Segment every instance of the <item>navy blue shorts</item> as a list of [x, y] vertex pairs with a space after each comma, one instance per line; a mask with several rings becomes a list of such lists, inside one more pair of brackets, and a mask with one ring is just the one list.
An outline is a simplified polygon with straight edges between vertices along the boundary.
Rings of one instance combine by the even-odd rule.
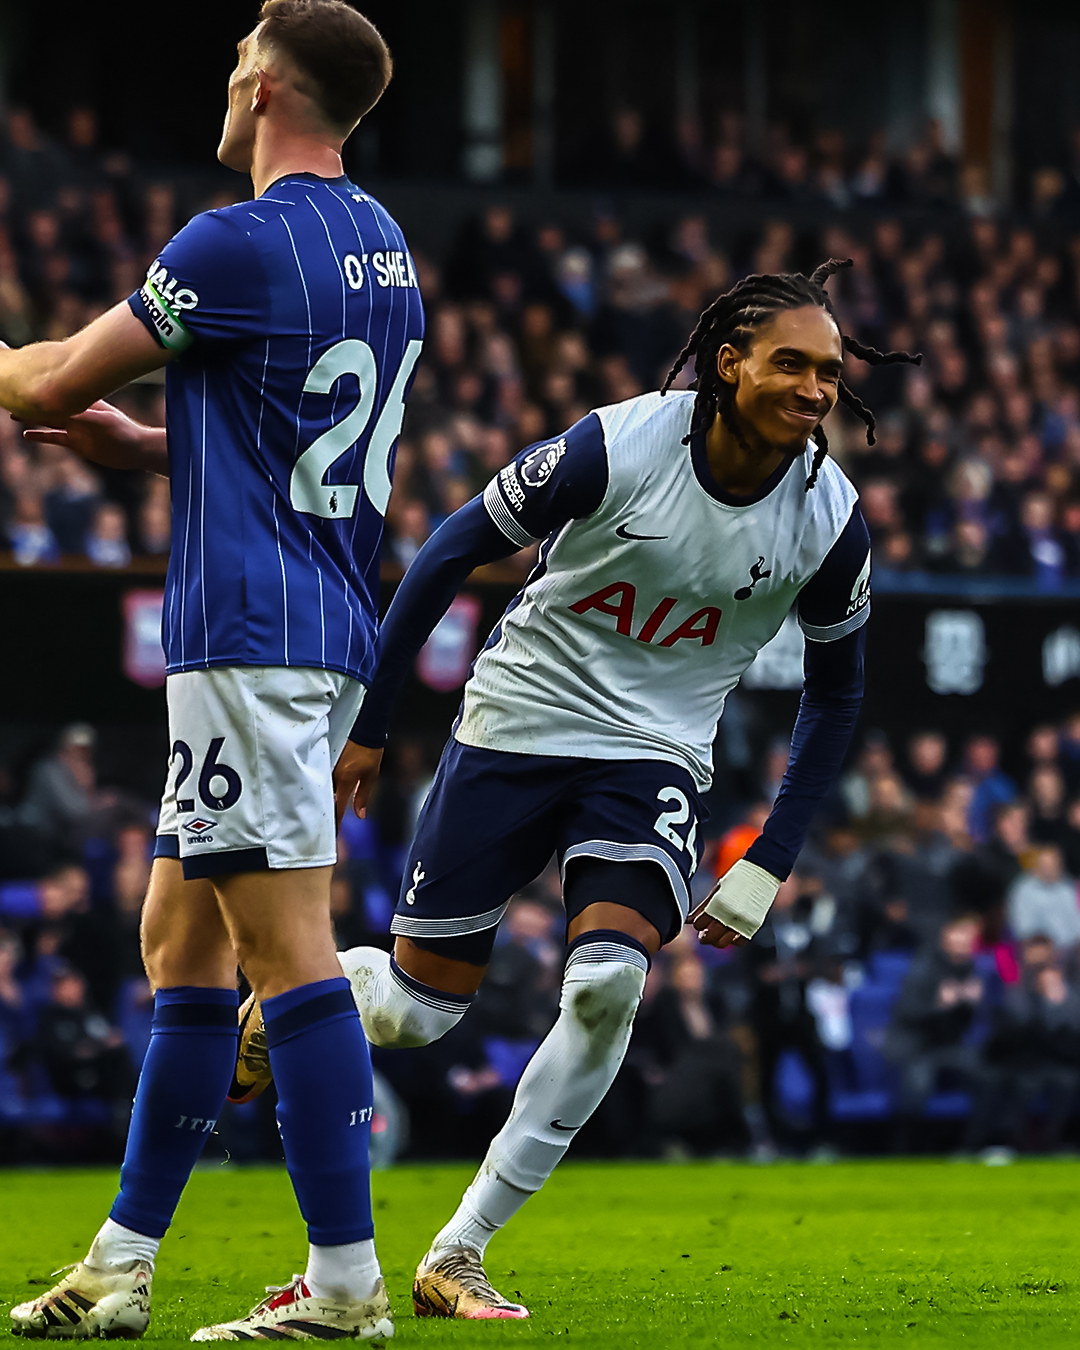
[[433, 784], [418, 821], [391, 930], [395, 934], [423, 940], [458, 938], [497, 927], [512, 895], [537, 877], [555, 853], [564, 881], [568, 862], [577, 857], [617, 862], [653, 862], [663, 869], [671, 888], [673, 928], [681, 927], [690, 905], [689, 881], [702, 856], [698, 824], [708, 816], [686, 768], [659, 760], [606, 760], [517, 754], [468, 746], [451, 739], [445, 748]]

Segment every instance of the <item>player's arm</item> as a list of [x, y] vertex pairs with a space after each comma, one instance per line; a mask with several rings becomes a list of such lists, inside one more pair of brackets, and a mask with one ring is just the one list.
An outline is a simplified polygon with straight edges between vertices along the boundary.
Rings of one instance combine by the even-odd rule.
[[96, 463], [123, 468], [143, 468], [168, 473], [164, 430], [142, 426], [103, 401], [105, 395], [164, 365], [172, 355], [155, 340], [126, 303], [118, 304], [66, 341], [34, 343], [19, 349], [0, 349], [0, 404], [19, 421], [30, 424], [26, 439], [65, 445]]
[[348, 742], [335, 770], [335, 794], [339, 816], [355, 792], [354, 808], [361, 815], [378, 772], [393, 705], [416, 657], [466, 579], [476, 567], [504, 558], [557, 530], [569, 520], [590, 514], [600, 505], [607, 487], [607, 459], [599, 420], [591, 413], [556, 442], [526, 448], [490, 482], [484, 492], [449, 518], [422, 547], [399, 586], [380, 631], [376, 670]]
[[866, 527], [857, 504], [847, 525], [817, 573], [799, 595], [798, 616], [807, 640], [804, 657], [804, 684], [792, 740], [791, 756], [779, 793], [761, 834], [691, 917], [704, 943], [723, 946], [752, 937], [763, 921], [781, 883], [789, 875], [802, 848], [812, 817], [841, 771], [857, 721], [864, 690], [865, 623], [869, 615], [870, 544]]

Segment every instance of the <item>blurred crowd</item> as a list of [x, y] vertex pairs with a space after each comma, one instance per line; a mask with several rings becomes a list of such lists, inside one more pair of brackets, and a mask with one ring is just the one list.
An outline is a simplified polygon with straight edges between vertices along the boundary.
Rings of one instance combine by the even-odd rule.
[[468, 498], [520, 446], [558, 434], [590, 408], [659, 387], [702, 310], [717, 293], [750, 272], [808, 269], [827, 256], [852, 257], [855, 267], [832, 282], [833, 301], [847, 331], [878, 347], [924, 352], [922, 367], [870, 367], [849, 356], [844, 378], [879, 418], [876, 445], [867, 446], [862, 425], [839, 409], [828, 422], [830, 445], [858, 486], [874, 541], [876, 569], [1026, 576], [1050, 591], [1080, 570], [1080, 238], [1027, 224], [1008, 227], [992, 218], [956, 216], [948, 226], [920, 226], [888, 214], [858, 227], [846, 222], [801, 234], [780, 218], [722, 241], [702, 214], [687, 214], [641, 239], [628, 236], [617, 215], [600, 212], [585, 229], [552, 222], [530, 230], [516, 222], [508, 207], [494, 206], [463, 230], [440, 270], [425, 260], [421, 278], [428, 304], [430, 333], [409, 407], [390, 522], [393, 556], [404, 567], [437, 522]]
[[[849, 357], [845, 378], [878, 417], [877, 444], [867, 447], [862, 426], [842, 411], [832, 414], [829, 442], [859, 487], [875, 545], [877, 570], [1028, 577], [1050, 591], [1080, 574], [1080, 244], [1071, 203], [1080, 202], [1080, 137], [1076, 165], [1039, 171], [1030, 211], [1008, 220], [994, 216], [943, 149], [934, 125], [904, 155], [890, 160], [874, 141], [865, 155], [850, 156], [841, 139], [826, 133], [807, 151], [777, 132], [757, 160], [745, 151], [739, 119], [727, 118], [713, 147], [683, 154], [681, 187], [697, 192], [701, 206], [632, 230], [609, 195], [591, 213], [526, 223], [498, 202], [463, 224], [443, 256], [415, 259], [430, 322], [399, 448], [385, 559], [390, 571], [405, 569], [430, 532], [525, 444], [557, 435], [592, 407], [658, 387], [706, 303], [748, 272], [810, 268], [827, 255], [852, 257], [856, 266], [831, 284], [845, 329], [874, 346], [923, 351], [923, 366], [872, 369]], [[207, 201], [177, 181], [146, 178], [124, 156], [101, 151], [91, 110], [76, 108], [62, 143], [43, 136], [26, 110], [12, 109], [0, 147], [0, 337], [11, 343], [65, 336], [137, 287], [148, 263], [190, 213], [232, 200], [227, 193]], [[111, 568], [169, 551], [168, 486], [163, 480], [95, 470], [60, 448], [30, 446], [6, 418], [0, 425], [0, 539], [23, 566], [76, 558]], [[611, 146], [591, 162], [592, 182], [610, 187], [655, 183], [641, 117], [625, 108], [616, 116]], [[728, 226], [716, 192], [730, 178], [730, 193], [760, 201], [758, 224]], [[783, 211], [804, 192], [830, 202], [825, 225], [796, 230]], [[119, 396], [134, 415], [161, 423], [161, 387], [146, 384]]]
[[[987, 733], [957, 745], [938, 729], [916, 733], [903, 745], [869, 732], [817, 820], [812, 836], [758, 936], [746, 948], [702, 949], [688, 929], [655, 960], [625, 1066], [577, 1147], [598, 1156], [834, 1156], [840, 1152], [954, 1150], [1002, 1162], [1016, 1152], [1080, 1147], [1080, 712], [1060, 726], [1035, 726], [1018, 761], [1003, 769], [998, 742]], [[74, 724], [14, 782], [8, 774], [0, 814], [0, 1156], [11, 1158], [111, 1157], [122, 1142], [135, 1075], [150, 1034], [151, 998], [139, 959], [138, 924], [153, 844], [154, 806], [97, 782], [95, 731]], [[557, 1015], [566, 928], [555, 865], [514, 899], [502, 926], [488, 976], [469, 1015], [444, 1039], [420, 1051], [374, 1051], [380, 1083], [382, 1146], [420, 1157], [477, 1155], [506, 1115], [519, 1075]], [[395, 738], [367, 818], [345, 818], [332, 885], [332, 910], [339, 947], [389, 944], [388, 928], [406, 849], [433, 773], [421, 743]], [[754, 767], [756, 801], [727, 802], [694, 884], [700, 898], [756, 838], [786, 765], [787, 744], [777, 739]], [[272, 1096], [227, 1112], [212, 1148], [238, 1158], [276, 1157]]]
[[[565, 182], [615, 191], [646, 187], [695, 192], [719, 202], [762, 202], [791, 207], [822, 206], [841, 212], [863, 208], [985, 212], [993, 205], [985, 167], [964, 164], [947, 148], [942, 124], [932, 117], [903, 147], [891, 146], [884, 128], [854, 138], [838, 127], [796, 128], [775, 120], [756, 142], [741, 113], [727, 108], [708, 120], [690, 114], [677, 121], [673, 135], [629, 103], [614, 106], [603, 137], [592, 138], [566, 163]], [[1075, 129], [1062, 163], [1040, 165], [1018, 191], [1016, 205], [1042, 218], [1080, 217], [1080, 129]]]

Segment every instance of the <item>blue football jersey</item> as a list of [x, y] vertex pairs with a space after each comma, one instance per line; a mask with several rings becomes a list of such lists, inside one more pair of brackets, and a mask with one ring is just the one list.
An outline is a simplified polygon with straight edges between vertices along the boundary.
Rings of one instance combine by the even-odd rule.
[[347, 180], [296, 173], [274, 183], [261, 198], [196, 216], [169, 242], [128, 304], [164, 347], [178, 354], [166, 369], [166, 399], [173, 530], [163, 622], [168, 672], [219, 666], [305, 666], [337, 670], [368, 683], [374, 666], [380, 549], [398, 435], [423, 336], [423, 310], [414, 267], [399, 227], [380, 204]]

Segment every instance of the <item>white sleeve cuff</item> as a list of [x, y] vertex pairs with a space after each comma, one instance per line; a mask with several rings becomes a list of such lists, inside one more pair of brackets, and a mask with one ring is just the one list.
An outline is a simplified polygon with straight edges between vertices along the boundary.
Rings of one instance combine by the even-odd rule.
[[809, 624], [799, 618], [799, 624], [806, 638], [811, 641], [825, 643], [836, 641], [856, 631], [868, 620], [871, 606], [868, 602], [857, 611], [838, 624], [827, 626], [817, 626]]
[[483, 503], [491, 520], [506, 537], [520, 548], [525, 548], [535, 542], [535, 537], [528, 534], [516, 520], [508, 507], [498, 486], [498, 480], [494, 477], [486, 486], [483, 493]]

